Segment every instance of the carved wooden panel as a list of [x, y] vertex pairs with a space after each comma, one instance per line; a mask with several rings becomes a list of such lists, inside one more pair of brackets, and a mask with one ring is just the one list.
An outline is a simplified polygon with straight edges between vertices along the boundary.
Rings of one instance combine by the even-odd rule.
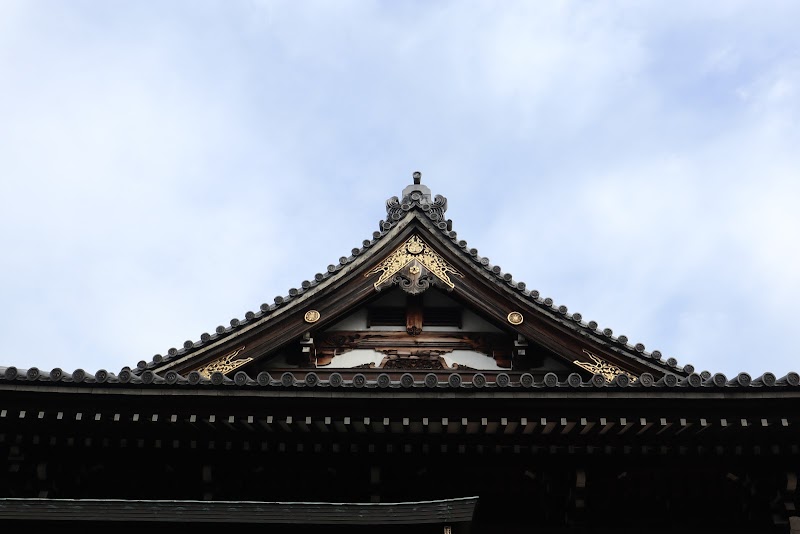
[[449, 275], [464, 277], [461, 273], [436, 252], [417, 234], [413, 234], [376, 267], [366, 273], [366, 277], [380, 273], [379, 279], [374, 283], [375, 289], [380, 290], [387, 285], [399, 284], [402, 289], [410, 294], [419, 294], [429, 288], [432, 284], [436, 283], [451, 291], [455, 286]]

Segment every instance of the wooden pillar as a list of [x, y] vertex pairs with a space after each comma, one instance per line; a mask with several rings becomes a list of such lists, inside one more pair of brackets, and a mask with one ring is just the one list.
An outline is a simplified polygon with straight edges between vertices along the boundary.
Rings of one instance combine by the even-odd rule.
[[420, 295], [408, 295], [406, 305], [406, 330], [409, 335], [416, 336], [422, 333], [423, 325], [423, 313], [422, 300]]
[[370, 502], [377, 503], [381, 502], [380, 493], [381, 470], [380, 466], [372, 466], [370, 472], [370, 488], [371, 493], [370, 498]]
[[206, 464], [202, 466], [202, 472], [203, 490], [202, 499], [207, 501], [214, 500], [214, 496], [213, 485], [214, 481], [213, 474], [213, 468], [211, 464]]
[[303, 337], [300, 343], [302, 352], [301, 365], [303, 367], [316, 367], [317, 365], [316, 351], [314, 341], [309, 332], [306, 332]]
[[798, 512], [795, 498], [798, 484], [797, 472], [787, 472], [786, 477], [786, 484], [783, 496], [783, 504], [788, 520], [790, 534], [800, 534], [800, 516]]
[[574, 477], [574, 482], [568, 498], [566, 518], [568, 526], [581, 526], [584, 524], [586, 503], [585, 501], [586, 495], [586, 472], [582, 469], [576, 469]]

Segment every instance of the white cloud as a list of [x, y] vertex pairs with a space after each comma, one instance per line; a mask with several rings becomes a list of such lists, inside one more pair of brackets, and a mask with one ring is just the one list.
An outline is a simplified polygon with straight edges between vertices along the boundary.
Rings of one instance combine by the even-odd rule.
[[0, 247], [8, 252], [0, 261], [0, 325], [6, 342], [3, 364], [119, 369], [210, 331], [320, 272], [376, 230], [385, 199], [400, 192], [416, 169], [433, 191], [447, 196], [455, 229], [484, 255], [547, 296], [652, 349], [711, 370], [794, 369], [797, 355], [787, 337], [800, 289], [795, 269], [800, 225], [793, 203], [800, 191], [798, 38], [793, 26], [799, 12], [794, 3], [525, 3], [417, 4], [273, 2], [138, 4], [3, 2], [0, 11], [0, 187]]

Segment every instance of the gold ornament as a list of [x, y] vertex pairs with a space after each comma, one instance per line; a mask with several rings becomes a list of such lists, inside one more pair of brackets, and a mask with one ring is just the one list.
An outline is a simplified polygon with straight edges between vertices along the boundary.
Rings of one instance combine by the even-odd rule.
[[406, 244], [406, 249], [409, 254], [414, 255], [418, 255], [423, 251], [424, 247], [420, 240], [409, 240]]
[[380, 277], [374, 284], [376, 289], [382, 284], [393, 277], [396, 273], [416, 260], [417, 264], [411, 267], [416, 268], [418, 272], [409, 271], [414, 275], [419, 274], [419, 263], [450, 288], [455, 287], [448, 274], [452, 274], [463, 277], [459, 271], [450, 265], [415, 233], [375, 268], [365, 274], [366, 277], [380, 272]]
[[591, 363], [583, 362], [576, 360], [573, 363], [594, 374], [600, 374], [609, 382], [613, 381], [615, 377], [621, 374], [627, 375], [631, 380], [633, 382], [637, 380], [636, 376], [618, 367], [603, 360], [586, 350], [582, 350], [595, 362]]
[[318, 321], [320, 318], [320, 313], [316, 310], [310, 310], [305, 313], [304, 318], [305, 322], [309, 323], [313, 323]]
[[508, 314], [507, 318], [508, 322], [514, 325], [518, 325], [522, 323], [523, 321], [523, 316], [520, 312], [514, 311]]
[[234, 360], [238, 353], [246, 347], [242, 346], [234, 351], [219, 359], [209, 363], [197, 370], [200, 374], [206, 378], [210, 378], [214, 372], [221, 372], [222, 374], [226, 374], [250, 362], [254, 358], [246, 358]]

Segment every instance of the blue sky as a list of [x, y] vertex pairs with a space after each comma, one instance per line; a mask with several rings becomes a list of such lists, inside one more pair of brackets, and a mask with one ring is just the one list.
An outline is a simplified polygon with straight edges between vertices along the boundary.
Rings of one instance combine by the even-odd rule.
[[0, 0], [0, 355], [0, 366], [118, 371], [208, 333], [309, 279], [371, 236], [385, 214], [384, 200], [401, 192], [417, 169], [433, 192], [448, 197], [448, 213], [459, 236], [517, 280], [620, 335], [702, 370], [727, 374], [800, 371], [796, 318], [800, 289], [800, 35], [798, 2], [543, 2], [197, 1], [137, 2]]

